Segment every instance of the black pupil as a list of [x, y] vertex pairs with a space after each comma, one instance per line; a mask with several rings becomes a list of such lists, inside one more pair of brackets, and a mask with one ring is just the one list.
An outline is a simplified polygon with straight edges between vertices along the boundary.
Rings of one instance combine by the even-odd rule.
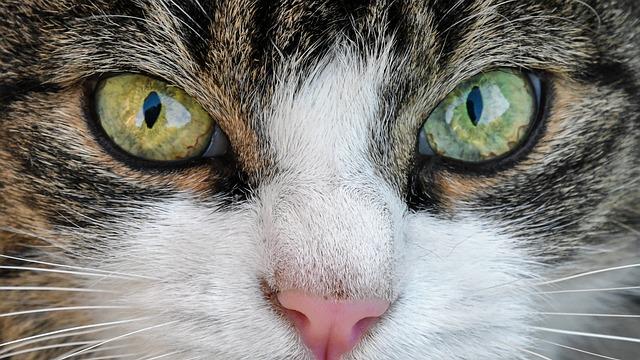
[[161, 111], [162, 106], [160, 98], [158, 94], [154, 91], [149, 94], [145, 99], [143, 105], [143, 110], [145, 119], [145, 123], [148, 129], [151, 129], [157, 121]]
[[469, 94], [466, 102], [468, 114], [474, 126], [477, 126], [482, 114], [483, 108], [483, 101], [482, 94], [479, 87], [475, 86]]

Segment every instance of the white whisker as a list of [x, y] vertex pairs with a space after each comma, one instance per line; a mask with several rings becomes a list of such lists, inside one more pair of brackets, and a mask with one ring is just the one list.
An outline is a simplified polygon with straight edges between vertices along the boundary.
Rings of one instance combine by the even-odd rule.
[[195, 4], [198, 6], [201, 11], [209, 21], [212, 21], [212, 19], [205, 9], [204, 9], [202, 5], [199, 1], [200, 0], [194, 0]]
[[166, 0], [169, 1], [171, 3], [181, 12], [195, 25], [199, 28], [201, 29], [200, 24], [197, 23], [188, 13], [173, 0]]
[[565, 316], [588, 317], [596, 317], [619, 318], [640, 318], [640, 315], [634, 315], [612, 314], [601, 314], [579, 313], [572, 313], [552, 312], [538, 312], [534, 314], [544, 315]]
[[130, 357], [137, 356], [140, 354], [138, 353], [131, 353], [129, 354], [113, 355], [105, 356], [95, 357], [84, 359], [85, 360], [99, 360], [118, 359]]
[[94, 289], [75, 288], [53, 287], [47, 287], [25, 286], [8, 286], [4, 287], [0, 287], [0, 291], [48, 291], [71, 292], [99, 293], [117, 293], [115, 292], [106, 290]]
[[2, 314], [0, 314], [0, 318], [31, 314], [44, 313], [54, 312], [69, 311], [99, 310], [114, 309], [127, 309], [131, 307], [123, 306], [76, 306], [74, 307], [62, 307], [54, 308], [38, 309], [21, 311]]
[[3, 343], [0, 344], [0, 348], [10, 345], [20, 343], [31, 340], [46, 337], [52, 335], [60, 334], [74, 331], [101, 327], [105, 327], [113, 325], [119, 325], [144, 320], [149, 318], [142, 317], [144, 318], [138, 318], [118, 321], [87, 325], [69, 328], [53, 331], [42, 334], [32, 336]]
[[621, 341], [635, 343], [640, 343], [640, 339], [627, 337], [618, 336], [602, 334], [590, 333], [574, 331], [547, 328], [539, 327], [530, 327], [533, 329], [539, 331], [559, 334], [576, 336], [601, 339]]
[[[85, 355], [89, 354], [93, 354], [113, 350], [123, 349], [129, 347], [129, 345], [115, 345], [113, 346], [103, 347], [96, 349], [90, 350], [85, 352]], [[78, 348], [76, 348], [60, 356], [65, 356], [79, 350]], [[87, 346], [83, 347], [80, 347], [80, 351], [81, 350], [87, 348]]]
[[567, 349], [586, 354], [596, 357], [611, 360], [622, 360], [620, 359], [611, 357], [591, 352], [560, 344], [549, 341], [542, 339], [537, 339], [540, 341], [553, 345]]
[[116, 326], [109, 326], [99, 329], [95, 329], [87, 331], [80, 331], [48, 336], [32, 340], [19, 343], [12, 346], [8, 346], [3, 349], [0, 349], [0, 354], [3, 354], [13, 350], [19, 348], [32, 344], [45, 341], [48, 341], [61, 338], [66, 338], [83, 335], [92, 334], [112, 329]]
[[586, 272], [566, 277], [554, 280], [544, 282], [537, 284], [537, 286], [554, 284], [557, 283], [588, 276], [607, 272], [627, 269], [636, 268], [640, 268], [640, 264], [632, 264], [628, 265], [614, 267]]
[[[177, 22], [180, 23], [186, 27], [190, 30], [198, 37], [203, 41], [206, 41], [202, 35], [191, 26], [181, 19], [173, 14], [170, 10], [164, 0], [160, 0], [159, 3], [164, 9], [168, 14], [172, 14], [172, 19]], [[172, 2], [174, 2], [171, 0], [167, 0]], [[198, 26], [197, 23], [196, 26]]]
[[133, 274], [118, 272], [108, 271], [97, 269], [66, 265], [48, 262], [37, 260], [22, 258], [13, 256], [4, 255], [0, 254], [0, 258], [4, 258], [14, 260], [30, 263], [50, 266], [55, 267], [71, 269], [78, 270], [85, 272], [100, 273], [107, 275], [111, 275], [122, 276], [132, 278], [138, 278], [152, 280], [160, 280], [162, 279]]
[[538, 292], [538, 294], [554, 294], [577, 293], [600, 292], [619, 291], [640, 290], [640, 286], [632, 286], [630, 287], [624, 287], [604, 288], [586, 289], [566, 290], [546, 291], [542, 292]]
[[595, 15], [598, 21], [598, 32], [602, 25], [602, 19], [599, 13], [593, 7], [581, 0], [572, 0], [579, 4], [583, 5], [585, 7]]
[[548, 360], [552, 360], [552, 359], [543, 355], [529, 350], [523, 349], [517, 349], [519, 350], [542, 359]]
[[87, 351], [101, 346], [108, 343], [120, 340], [127, 337], [143, 332], [151, 330], [173, 324], [178, 321], [172, 321], [170, 322], [166, 322], [161, 324], [148, 327], [138, 330], [121, 335], [107, 340], [91, 346], [83, 350], [78, 351], [63, 357], [56, 358], [56, 360], [63, 360], [83, 354]]
[[161, 355], [150, 357], [139, 358], [138, 360], [155, 360], [163, 358], [168, 356], [175, 355], [180, 353], [179, 351], [176, 351], [172, 352]]
[[81, 272], [65, 270], [48, 269], [35, 267], [6, 266], [0, 266], [0, 269], [11, 270], [32, 271], [39, 272], [43, 272], [63, 274], [67, 274], [79, 276], [94, 277], [101, 277], [103, 278], [108, 277], [120, 279], [129, 279], [126, 277], [115, 275], [103, 273], [104, 274], [95, 273]]
[[618, 221], [613, 221], [611, 222], [635, 234], [640, 235], [640, 230], [635, 229], [629, 226]]
[[32, 348], [14, 352], [8, 354], [0, 355], [0, 359], [7, 359], [18, 355], [36, 352], [38, 351], [54, 349], [80, 345], [93, 344], [98, 341], [93, 341], [91, 342], [73, 342], [58, 344], [49, 345]]
[[65, 247], [54, 240], [46, 238], [37, 234], [17, 229], [12, 227], [4, 226], [0, 227], [0, 231], [3, 231], [14, 234], [28, 237], [42, 241], [54, 247], [65, 251], [71, 254], [78, 255], [77, 253], [66, 247]]

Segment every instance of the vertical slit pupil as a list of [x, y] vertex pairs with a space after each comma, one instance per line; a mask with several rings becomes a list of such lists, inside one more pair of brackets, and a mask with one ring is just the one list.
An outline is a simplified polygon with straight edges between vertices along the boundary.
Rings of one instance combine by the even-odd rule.
[[472, 90], [469, 94], [466, 101], [467, 111], [470, 119], [474, 126], [477, 126], [482, 114], [483, 110], [483, 101], [482, 94], [478, 86], [474, 86]]
[[158, 94], [153, 90], [145, 99], [143, 105], [144, 120], [146, 125], [148, 129], [151, 129], [156, 123], [161, 112], [162, 106], [160, 98]]

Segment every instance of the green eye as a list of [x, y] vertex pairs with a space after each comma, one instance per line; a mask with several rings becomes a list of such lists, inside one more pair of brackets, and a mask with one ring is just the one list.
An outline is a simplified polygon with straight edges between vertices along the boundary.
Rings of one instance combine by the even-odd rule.
[[215, 133], [219, 132], [214, 121], [202, 107], [184, 91], [172, 85], [146, 76], [134, 74], [124, 74], [105, 79], [98, 84], [95, 94], [96, 112], [101, 126], [108, 137], [121, 149], [133, 156], [145, 160], [165, 162], [188, 160], [203, 156], [215, 156], [221, 147], [211, 142], [216, 138]]
[[528, 135], [537, 115], [539, 82], [535, 87], [528, 75], [514, 70], [503, 69], [479, 75], [460, 85], [441, 102], [428, 118], [421, 131], [420, 152], [426, 155], [435, 155], [455, 160], [474, 163], [497, 159], [515, 150], [521, 145]]

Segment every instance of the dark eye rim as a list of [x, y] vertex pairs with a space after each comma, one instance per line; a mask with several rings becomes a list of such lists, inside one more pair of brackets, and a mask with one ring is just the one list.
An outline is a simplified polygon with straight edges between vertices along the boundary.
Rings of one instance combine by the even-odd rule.
[[142, 72], [119, 72], [103, 73], [92, 77], [86, 80], [85, 84], [84, 94], [85, 102], [84, 106], [88, 127], [97, 142], [111, 157], [132, 169], [139, 171], [170, 170], [180, 170], [204, 165], [212, 161], [219, 160], [228, 160], [232, 157], [230, 145], [226, 154], [213, 157], [207, 157], [203, 156], [212, 148], [213, 139], [221, 134], [226, 138], [224, 132], [216, 121], [209, 145], [201, 155], [187, 159], [171, 161], [161, 161], [144, 159], [131, 154], [117, 145], [108, 135], [101, 126], [99, 117], [96, 111], [96, 104], [95, 93], [98, 85], [101, 81], [114, 76], [129, 74], [143, 75], [163, 82], [171, 84], [171, 82], [153, 75]]
[[[417, 157], [416, 162], [420, 168], [428, 167], [434, 169], [446, 170], [452, 173], [488, 176], [511, 168], [524, 159], [536, 146], [546, 131], [546, 121], [553, 98], [552, 77], [546, 73], [526, 70], [509, 68], [512, 70], [519, 71], [526, 75], [535, 91], [536, 99], [536, 111], [532, 122], [523, 141], [511, 151], [494, 159], [477, 162], [469, 162], [436, 155], [427, 155], [421, 152], [419, 148], [424, 147], [420, 138], [423, 132], [424, 121], [420, 126], [416, 148]], [[486, 72], [497, 71], [505, 68], [498, 68]]]

